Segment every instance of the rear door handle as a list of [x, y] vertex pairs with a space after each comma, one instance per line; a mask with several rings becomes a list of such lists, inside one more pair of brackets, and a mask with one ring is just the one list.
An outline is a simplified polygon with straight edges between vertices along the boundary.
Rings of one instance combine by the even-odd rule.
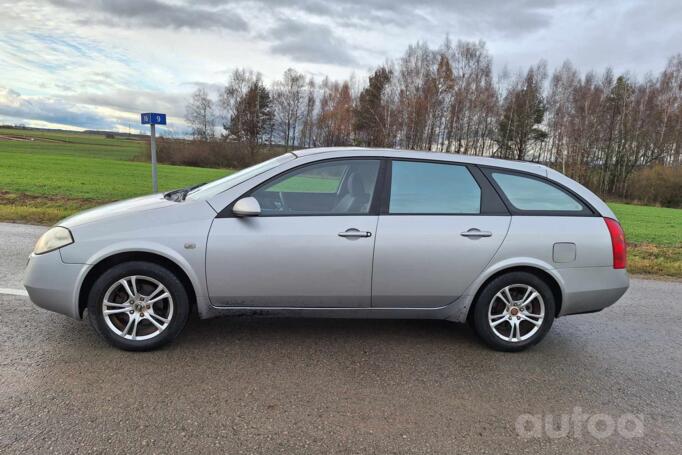
[[492, 236], [492, 232], [488, 231], [482, 231], [476, 228], [473, 228], [461, 233], [462, 236], [471, 238], [490, 237]]
[[367, 231], [361, 231], [357, 229], [353, 228], [350, 228], [343, 232], [338, 233], [338, 236], [346, 238], [367, 238], [372, 236], [372, 233]]

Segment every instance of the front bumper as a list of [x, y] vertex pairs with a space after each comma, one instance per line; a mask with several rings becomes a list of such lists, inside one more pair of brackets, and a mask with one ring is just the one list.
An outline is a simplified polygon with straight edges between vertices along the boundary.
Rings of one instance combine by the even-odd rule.
[[67, 264], [62, 261], [60, 251], [56, 250], [51, 252], [39, 255], [31, 254], [25, 272], [24, 285], [32, 302], [39, 307], [74, 318], [80, 319], [78, 304], [78, 285], [81, 277], [85, 272], [88, 266], [84, 264]]
[[587, 267], [585, 268], [573, 268], [557, 269], [556, 272], [560, 275], [563, 282], [564, 293], [560, 316], [599, 311], [613, 304], [624, 295], [629, 286], [629, 277], [627, 271], [623, 269], [614, 269], [610, 267]]

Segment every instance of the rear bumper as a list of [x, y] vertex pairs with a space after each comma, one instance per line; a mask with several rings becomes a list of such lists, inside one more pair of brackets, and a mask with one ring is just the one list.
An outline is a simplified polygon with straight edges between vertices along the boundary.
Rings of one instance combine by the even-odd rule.
[[80, 319], [78, 307], [77, 284], [81, 275], [87, 266], [83, 264], [67, 264], [63, 262], [59, 250], [40, 255], [31, 254], [25, 273], [24, 285], [32, 302], [39, 307], [74, 318]]
[[587, 267], [585, 268], [574, 268], [556, 269], [555, 272], [559, 274], [563, 283], [563, 301], [559, 316], [599, 311], [613, 304], [624, 295], [629, 286], [629, 277], [626, 270], [609, 267]]

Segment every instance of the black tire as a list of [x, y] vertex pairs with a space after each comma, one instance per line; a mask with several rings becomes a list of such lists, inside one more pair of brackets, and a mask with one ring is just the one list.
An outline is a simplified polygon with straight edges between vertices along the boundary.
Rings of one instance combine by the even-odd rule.
[[[131, 351], [144, 351], [156, 349], [169, 343], [176, 338], [185, 326], [190, 314], [190, 305], [187, 293], [182, 283], [176, 275], [164, 267], [154, 263], [139, 261], [132, 261], [119, 264], [103, 272], [94, 283], [88, 295], [88, 317], [92, 326], [110, 344], [120, 349]], [[105, 318], [103, 304], [104, 299], [109, 289], [122, 279], [131, 276], [139, 276], [152, 278], [165, 287], [171, 298], [151, 305], [171, 305], [172, 312], [164, 328], [151, 338], [142, 340], [136, 339], [129, 339], [114, 331]], [[154, 328], [149, 320], [149, 309], [145, 315], [142, 307], [140, 323], [145, 330], [152, 333]], [[118, 323], [125, 324], [127, 314], [116, 315], [112, 324]], [[143, 278], [139, 286], [145, 286]], [[148, 287], [151, 282], [146, 282]]]
[[[504, 274], [495, 278], [486, 285], [479, 294], [473, 309], [473, 325], [477, 334], [487, 345], [496, 350], [507, 352], [518, 352], [538, 343], [547, 334], [553, 322], [556, 306], [554, 296], [548, 284], [537, 275], [527, 272], [518, 271]], [[498, 293], [508, 286], [523, 285], [532, 287], [539, 293], [544, 305], [544, 317], [537, 331], [528, 338], [524, 340], [511, 341], [503, 339], [497, 335], [488, 320], [490, 305], [505, 306], [499, 299], [493, 300]], [[522, 319], [518, 322], [524, 329], [528, 329], [527, 335], [535, 326]], [[541, 305], [537, 298], [532, 305]], [[512, 293], [516, 289], [512, 287]], [[498, 314], [497, 310], [492, 314]], [[516, 316], [517, 319], [524, 316]], [[509, 329], [511, 333], [511, 321]], [[523, 288], [518, 288], [520, 292]], [[502, 326], [498, 331], [502, 331]]]

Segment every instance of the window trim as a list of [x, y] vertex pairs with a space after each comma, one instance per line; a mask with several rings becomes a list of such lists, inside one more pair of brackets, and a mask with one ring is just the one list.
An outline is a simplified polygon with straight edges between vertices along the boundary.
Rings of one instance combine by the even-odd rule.
[[[479, 165], [480, 169], [503, 202], [509, 211], [514, 216], [544, 216], [577, 217], [600, 217], [598, 211], [582, 197], [570, 189], [561, 184], [541, 175], [525, 171], [495, 166]], [[511, 175], [537, 180], [553, 187], [566, 194], [582, 206], [582, 210], [578, 211], [560, 210], [537, 210], [519, 209], [511, 202], [500, 186], [493, 177], [492, 173], [499, 173]]]
[[380, 187], [383, 183], [384, 175], [386, 164], [386, 157], [378, 156], [354, 156], [352, 157], [338, 157], [318, 160], [304, 163], [286, 170], [269, 178], [257, 185], [244, 192], [219, 212], [216, 218], [239, 218], [233, 213], [232, 209], [236, 202], [243, 198], [248, 197], [263, 187], [274, 181], [308, 166], [313, 166], [330, 162], [362, 160], [367, 161], [379, 161], [379, 166], [373, 195], [370, 205], [368, 213], [285, 213], [279, 214], [273, 213], [267, 214], [261, 213], [258, 218], [304, 217], [316, 216], [318, 217], [343, 216], [377, 216], [379, 213], [380, 193], [381, 195]]
[[[406, 158], [387, 157], [386, 173], [383, 185], [384, 188], [380, 213], [381, 216], [509, 216], [510, 214], [506, 206], [488, 180], [478, 168], [476, 165], [457, 161], [432, 160], [426, 159], [404, 157]], [[415, 213], [390, 213], [390, 200], [392, 180], [392, 166], [394, 161], [449, 165], [454, 165], [462, 167], [468, 170], [471, 176], [479, 187], [481, 194], [480, 208], [479, 213], [437, 213], [433, 212]]]
[[[241, 194], [217, 214], [216, 218], [236, 218], [232, 211], [234, 204], [239, 200], [247, 196], [276, 179], [306, 166], [335, 161], [372, 160], [380, 162], [375, 189], [368, 213], [364, 214], [331, 213], [291, 214], [262, 214], [258, 217], [268, 218], [275, 217], [342, 216], [511, 216], [558, 216], [581, 217], [600, 217], [598, 211], [582, 197], [570, 189], [552, 180], [537, 174], [525, 171], [496, 166], [467, 163], [457, 161], [403, 157], [369, 155], [367, 156], [338, 157], [318, 160], [298, 165], [271, 177]], [[392, 161], [404, 161], [462, 166], [467, 168], [481, 190], [481, 209], [479, 214], [433, 213], [389, 213], [389, 207], [392, 178]], [[563, 211], [534, 211], [517, 209], [508, 199], [492, 176], [492, 172], [499, 172], [537, 179], [567, 193], [583, 206], [585, 210], [579, 212]]]

